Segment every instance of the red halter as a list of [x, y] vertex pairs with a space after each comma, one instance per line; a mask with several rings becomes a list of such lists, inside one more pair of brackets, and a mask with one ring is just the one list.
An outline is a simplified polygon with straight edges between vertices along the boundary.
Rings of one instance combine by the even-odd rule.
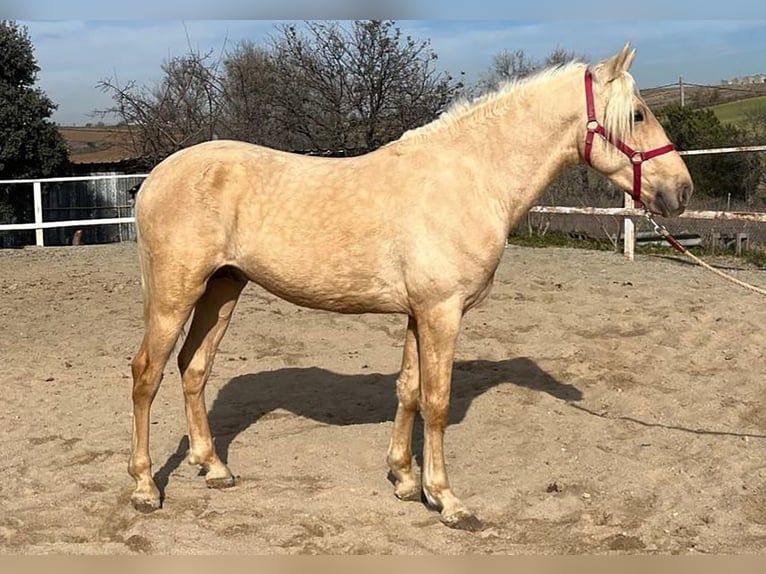
[[588, 118], [585, 145], [585, 161], [592, 166], [591, 159], [592, 146], [595, 134], [598, 134], [617, 148], [630, 159], [633, 165], [633, 184], [632, 197], [639, 207], [643, 205], [640, 199], [641, 193], [641, 167], [642, 163], [660, 155], [667, 153], [675, 149], [674, 145], [670, 144], [645, 152], [634, 150], [619, 139], [610, 136], [596, 118], [593, 91], [593, 77], [589, 68], [585, 73], [585, 85], [587, 114]]

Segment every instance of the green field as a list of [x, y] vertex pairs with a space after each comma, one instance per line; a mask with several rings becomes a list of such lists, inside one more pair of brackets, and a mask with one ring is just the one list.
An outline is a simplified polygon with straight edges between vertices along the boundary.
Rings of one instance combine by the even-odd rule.
[[712, 106], [709, 108], [713, 111], [721, 123], [730, 123], [738, 126], [746, 117], [749, 112], [760, 110], [766, 110], [766, 96], [760, 96]]

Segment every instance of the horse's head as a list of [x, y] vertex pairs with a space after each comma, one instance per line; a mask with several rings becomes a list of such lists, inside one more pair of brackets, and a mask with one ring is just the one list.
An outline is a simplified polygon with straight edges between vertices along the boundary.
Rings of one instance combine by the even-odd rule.
[[586, 132], [580, 143], [581, 156], [586, 162], [632, 195], [635, 200], [645, 205], [651, 212], [665, 216], [677, 215], [683, 212], [692, 192], [693, 184], [687, 167], [669, 140], [662, 126], [640, 96], [629, 70], [636, 52], [627, 43], [624, 48], [612, 58], [601, 62], [586, 71], [584, 82], [586, 101], [584, 121]]

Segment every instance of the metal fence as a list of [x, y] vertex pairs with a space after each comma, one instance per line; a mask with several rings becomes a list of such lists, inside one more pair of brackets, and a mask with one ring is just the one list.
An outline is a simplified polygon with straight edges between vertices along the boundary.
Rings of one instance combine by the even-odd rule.
[[0, 180], [0, 185], [13, 185], [13, 193], [24, 193], [31, 194], [34, 222], [0, 224], [0, 246], [12, 246], [31, 243], [31, 238], [26, 235], [34, 234], [34, 242], [37, 246], [52, 245], [70, 245], [75, 229], [82, 229], [82, 243], [107, 243], [135, 239], [133, 205], [138, 188], [148, 174], [123, 175], [107, 174], [86, 176], [19, 180]]
[[[129, 177], [113, 178], [115, 177], [88, 181], [77, 181], [55, 182], [42, 188], [43, 221], [61, 221], [91, 219], [120, 219], [134, 216], [133, 207], [138, 187], [144, 177]], [[105, 243], [136, 239], [134, 226], [131, 222], [112, 225], [104, 225], [88, 226], [82, 229], [83, 233], [82, 239], [83, 243]], [[44, 244], [49, 245], [62, 245], [71, 243], [71, 228], [51, 228], [44, 230]]]

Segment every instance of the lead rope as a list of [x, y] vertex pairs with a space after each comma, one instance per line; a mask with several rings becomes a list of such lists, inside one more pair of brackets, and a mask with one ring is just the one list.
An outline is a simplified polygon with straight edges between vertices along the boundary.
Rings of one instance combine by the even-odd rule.
[[715, 268], [705, 262], [693, 254], [675, 238], [671, 234], [664, 226], [655, 221], [651, 213], [646, 209], [644, 215], [654, 227], [654, 232], [661, 236], [672, 246], [677, 250], [690, 258], [696, 263], [701, 266], [724, 278], [745, 288], [760, 294], [766, 295], [766, 290], [757, 287], [742, 281]]

